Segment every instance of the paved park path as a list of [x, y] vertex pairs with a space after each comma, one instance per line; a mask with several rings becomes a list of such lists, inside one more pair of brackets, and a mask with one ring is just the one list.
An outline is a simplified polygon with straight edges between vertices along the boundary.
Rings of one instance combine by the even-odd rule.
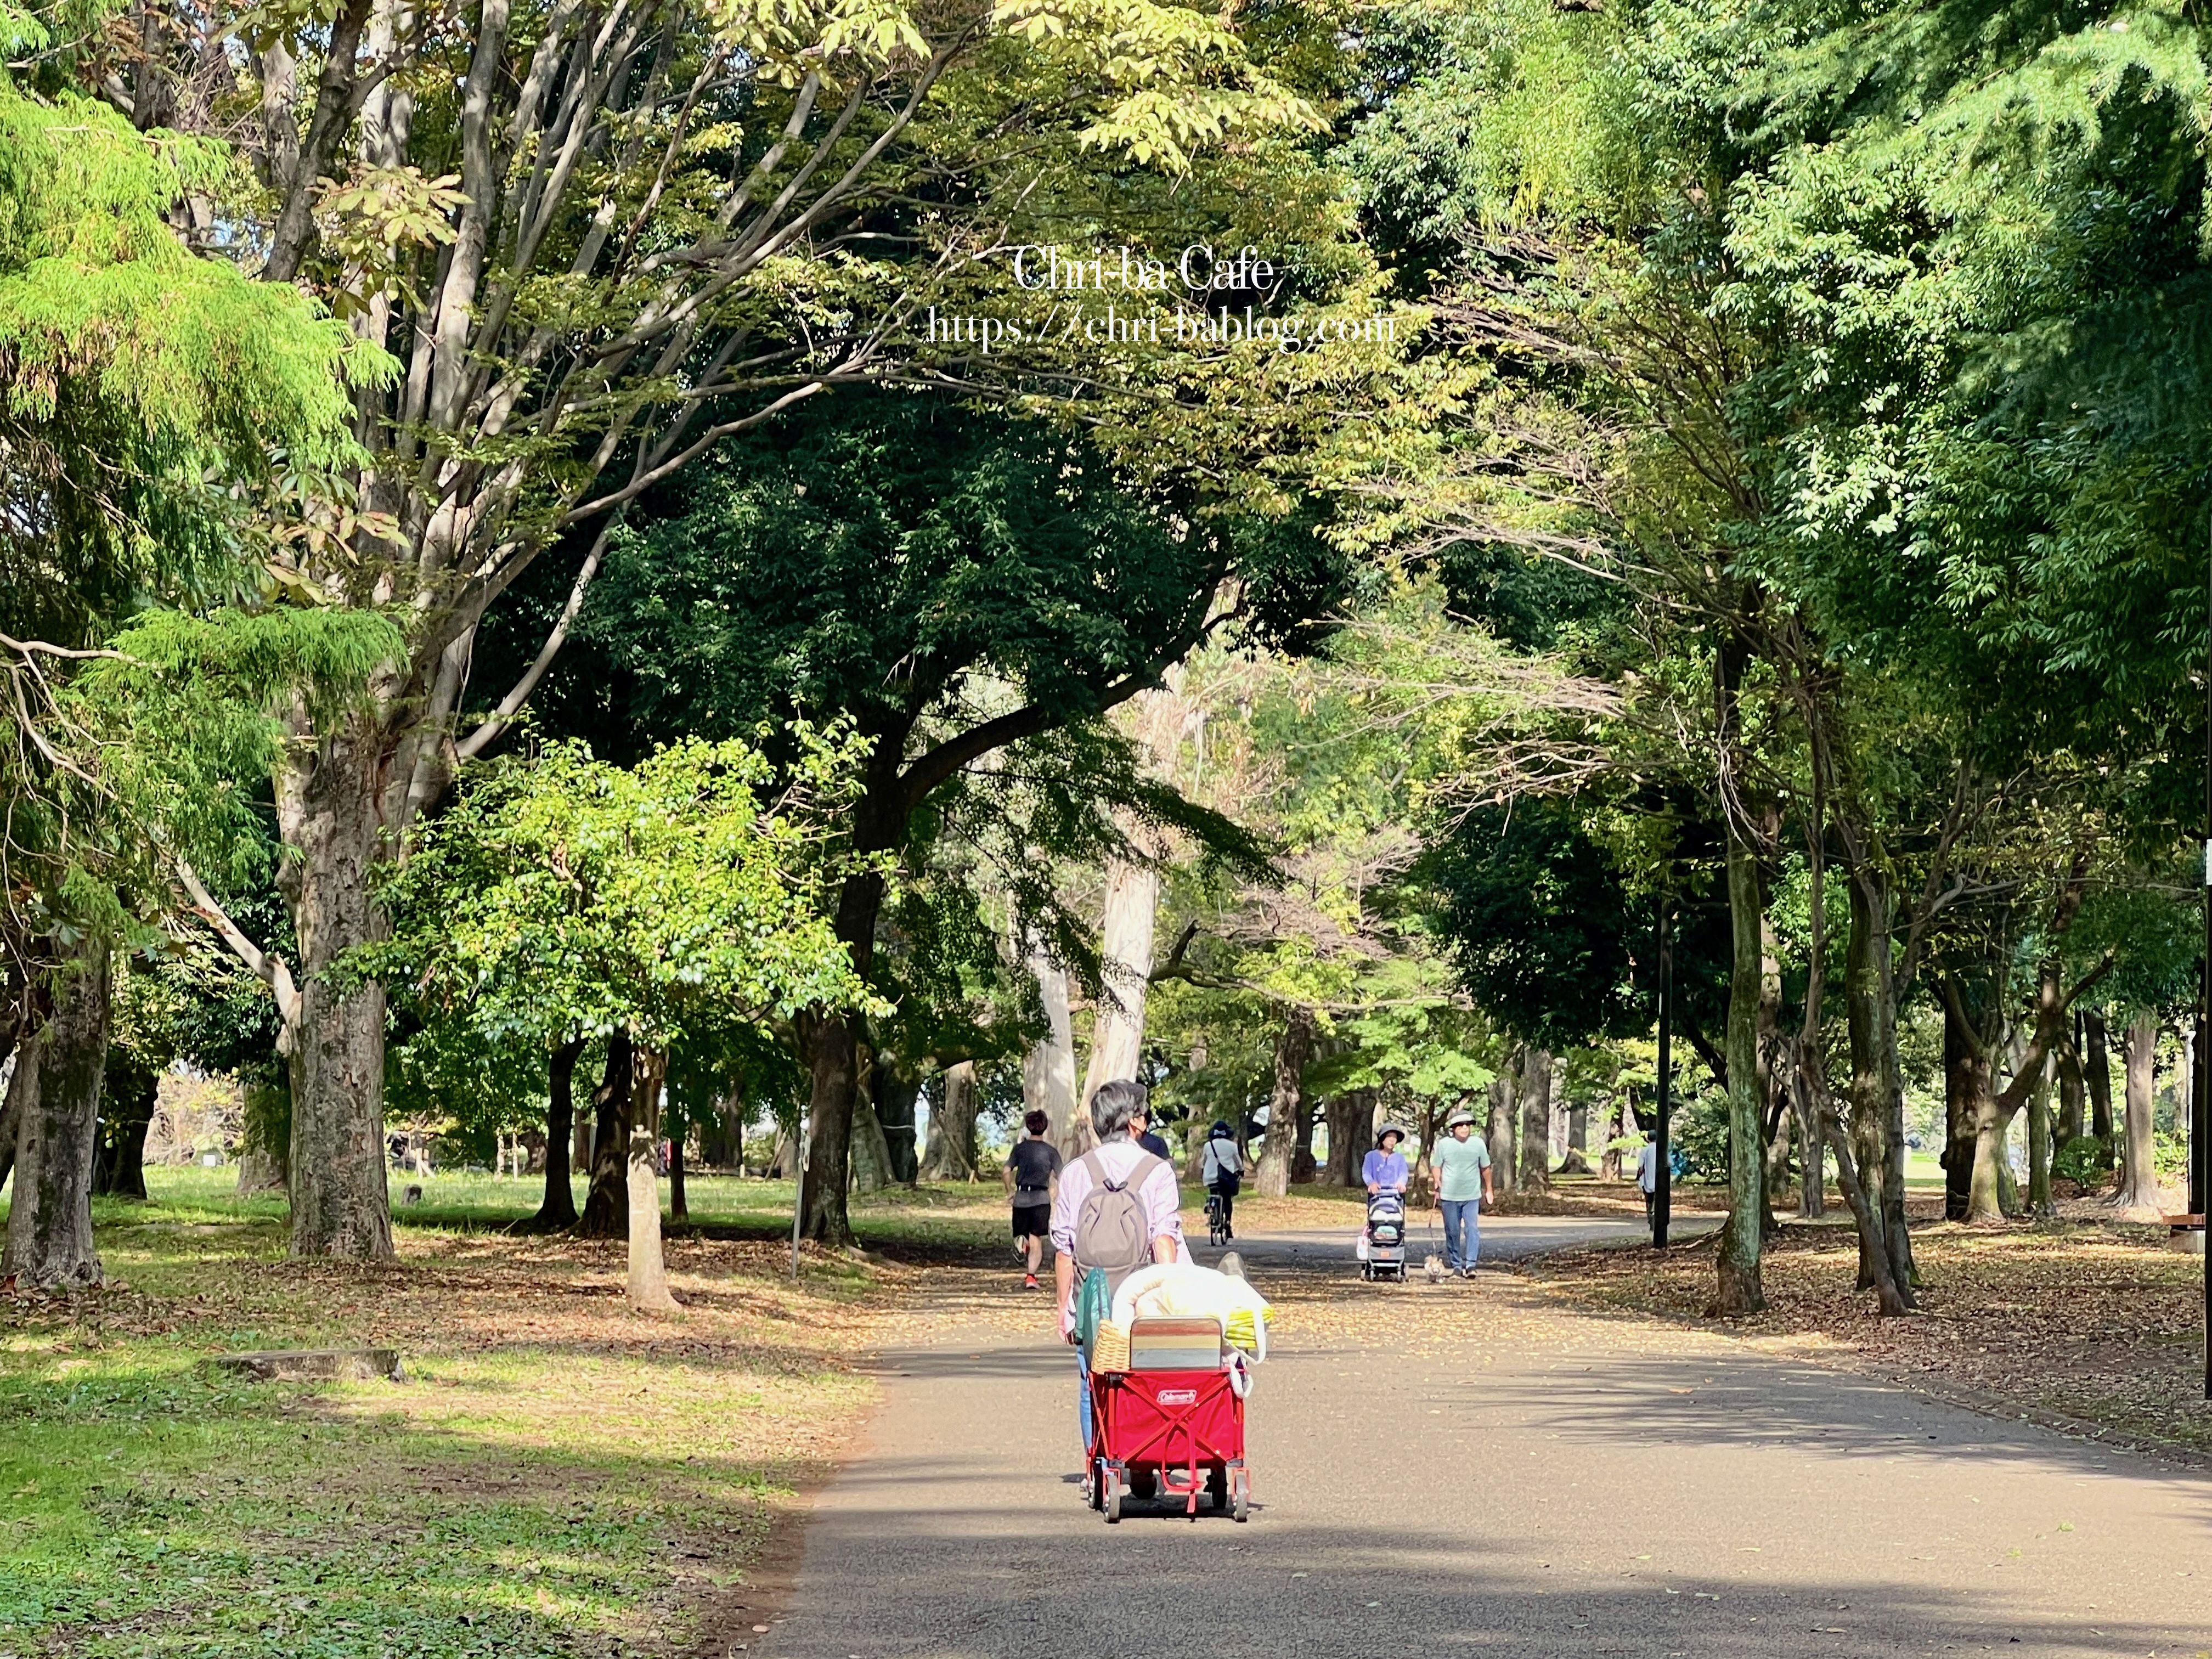
[[[1990, 1651], [2043, 1656], [2212, 1654], [2212, 1479], [1959, 1409], [1704, 1332], [1592, 1311], [1507, 1273], [1401, 1287], [1360, 1285], [1341, 1233], [1242, 1240], [1255, 1280], [1283, 1316], [1249, 1411], [1255, 1512], [1248, 1525], [1132, 1504], [1112, 1528], [1080, 1502], [1071, 1358], [1048, 1334], [1043, 1300], [985, 1273], [932, 1311], [926, 1346], [880, 1356], [886, 1398], [843, 1474], [818, 1499], [789, 1614], [750, 1650], [774, 1659], [1127, 1659], [1619, 1655], [1686, 1659]], [[1620, 1224], [1492, 1220], [1483, 1231], [1491, 1257], [1633, 1231]]]

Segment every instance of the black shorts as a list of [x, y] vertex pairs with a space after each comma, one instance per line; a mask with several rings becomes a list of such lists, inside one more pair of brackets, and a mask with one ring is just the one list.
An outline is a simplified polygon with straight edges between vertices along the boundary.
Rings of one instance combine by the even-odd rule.
[[1048, 1204], [1030, 1205], [1015, 1204], [1012, 1210], [1012, 1230], [1014, 1237], [1048, 1237], [1050, 1231], [1050, 1207]]

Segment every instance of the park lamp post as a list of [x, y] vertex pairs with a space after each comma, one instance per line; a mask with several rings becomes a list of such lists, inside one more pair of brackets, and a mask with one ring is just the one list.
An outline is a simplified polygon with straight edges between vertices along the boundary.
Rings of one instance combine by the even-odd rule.
[[1671, 1097], [1672, 948], [1668, 902], [1662, 896], [1657, 923], [1656, 965], [1658, 1018], [1656, 1091], [1655, 1187], [1652, 1215], [1652, 1247], [1657, 1250], [1667, 1248], [1671, 1212], [1671, 1167], [1669, 1141]]

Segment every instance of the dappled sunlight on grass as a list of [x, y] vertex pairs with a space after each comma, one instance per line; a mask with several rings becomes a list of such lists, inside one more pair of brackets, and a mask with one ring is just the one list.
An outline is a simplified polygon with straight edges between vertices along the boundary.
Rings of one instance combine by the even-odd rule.
[[[830, 1467], [874, 1389], [853, 1365], [909, 1289], [913, 1270], [807, 1249], [795, 1282], [781, 1239], [674, 1237], [667, 1247], [672, 1282], [685, 1311], [667, 1320], [636, 1316], [623, 1300], [622, 1245], [499, 1233], [527, 1183], [498, 1182], [499, 1209], [466, 1209], [455, 1177], [463, 1226], [400, 1226], [396, 1266], [287, 1262], [282, 1203], [228, 1191], [229, 1170], [151, 1170], [152, 1202], [101, 1205], [95, 1225], [111, 1286], [76, 1300], [21, 1298], [0, 1309], [0, 1652], [134, 1659], [205, 1654], [250, 1659], [680, 1651], [702, 1621], [732, 1618], [780, 1504]], [[408, 1380], [304, 1385], [242, 1382], [202, 1363], [227, 1350], [373, 1345], [398, 1347]], [[957, 1240], [981, 1231], [941, 1202], [916, 1216]], [[728, 1182], [769, 1215], [775, 1183]], [[708, 1214], [747, 1213], [702, 1182]]]

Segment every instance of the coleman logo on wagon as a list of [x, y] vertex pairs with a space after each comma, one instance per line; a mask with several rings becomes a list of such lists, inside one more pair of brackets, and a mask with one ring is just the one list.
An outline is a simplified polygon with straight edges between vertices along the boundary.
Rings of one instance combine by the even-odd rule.
[[1182, 1389], [1159, 1391], [1156, 1395], [1156, 1402], [1162, 1406], [1190, 1405], [1196, 1403], [1197, 1394], [1194, 1389]]

